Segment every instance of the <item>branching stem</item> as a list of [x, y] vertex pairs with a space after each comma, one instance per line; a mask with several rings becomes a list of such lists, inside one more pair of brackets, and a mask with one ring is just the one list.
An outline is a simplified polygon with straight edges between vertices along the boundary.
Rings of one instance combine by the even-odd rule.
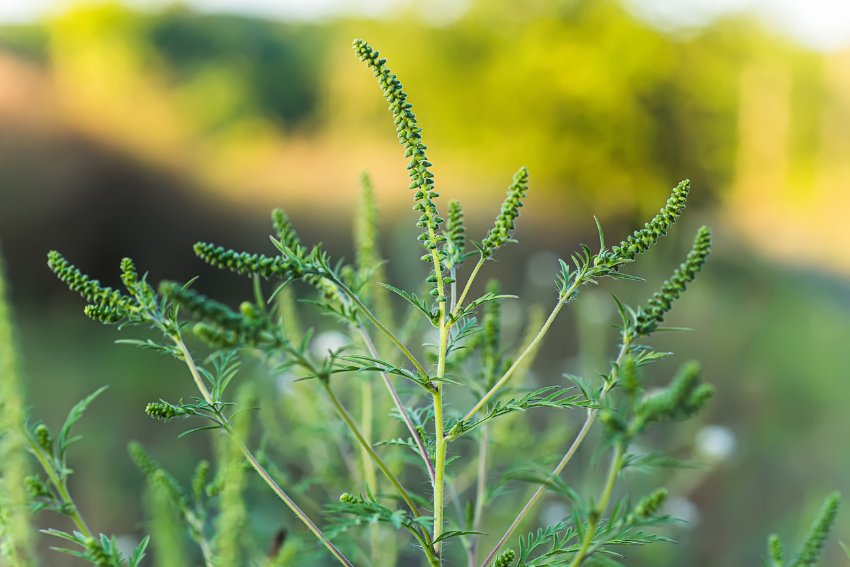
[[[479, 455], [476, 488], [475, 506], [473, 516], [472, 531], [476, 532], [481, 531], [484, 507], [486, 497], [488, 457], [489, 431], [489, 427], [485, 424], [481, 426], [479, 441]], [[477, 534], [471, 534], [471, 543], [468, 550], [468, 563], [469, 567], [475, 567], [480, 536]]]
[[[321, 530], [280, 486], [276, 482], [264, 468], [249, 449], [234, 431], [227, 420], [222, 417], [221, 424], [225, 432], [239, 447], [245, 458], [265, 482], [272, 490], [323, 544], [340, 563], [348, 567], [355, 567], [324, 534]], [[211, 395], [203, 380], [191, 354], [179, 334], [174, 334], [172, 338], [181, 353], [186, 364], [204, 400], [211, 405], [215, 405]]]
[[[405, 406], [391, 380], [386, 372], [381, 371], [380, 374], [385, 385], [394, 403], [412, 438], [416, 444], [427, 470], [432, 487], [435, 485], [435, 470], [427, 449], [409, 415]], [[365, 344], [367, 349], [372, 357], [377, 358], [378, 354], [377, 350], [368, 332], [362, 324], [358, 322], [358, 329]]]
[[413, 365], [423, 380], [427, 382], [429, 379], [428, 374], [418, 360], [409, 350], [399, 338], [382, 323], [377, 318], [350, 288], [343, 282], [333, 277], [331, 281], [349, 298], [366, 317], [373, 324], [392, 342]]
[[[549, 482], [560, 474], [571, 460], [583, 442], [598, 416], [598, 409], [593, 408], [588, 411], [585, 421], [564, 456], [547, 478], [546, 482], [540, 484], [481, 565], [481, 567], [488, 567], [496, 555], [519, 526], [522, 521], [543, 494]], [[625, 333], [619, 353], [612, 366], [611, 372], [600, 394], [598, 401], [602, 401], [616, 384], [618, 380], [619, 367], [626, 355], [630, 353], [632, 337], [629, 333]]]
[[420, 513], [417, 507], [398, 479], [378, 455], [364, 437], [350, 415], [341, 403], [333, 391], [328, 382], [323, 381], [324, 387], [333, 405], [340, 417], [345, 423], [361, 446], [369, 455], [373, 461], [381, 470], [397, 491], [404, 502], [410, 509], [414, 516], [419, 517]]
[[600, 520], [607, 508], [610, 500], [617, 477], [622, 469], [625, 452], [625, 443], [619, 441], [615, 448], [609, 470], [603, 490], [592, 514], [581, 546], [569, 567], [578, 567], [584, 560], [587, 556]]
[[78, 530], [88, 539], [94, 539], [93, 534], [80, 513], [67, 488], [67, 481], [59, 476], [56, 471], [45, 452], [31, 436], [27, 435], [27, 439], [31, 449], [59, 495], [66, 509], [69, 516]]
[[482, 254], [474, 267], [459, 297], [454, 305], [453, 305], [451, 314], [453, 319], [457, 316], [461, 309], [465, 299], [468, 294], [477, 275], [481, 267], [482, 267], [486, 260]]
[[[569, 296], [568, 291], [559, 295], [557, 303], [540, 330], [526, 348], [516, 359], [504, 374], [460, 421], [465, 422], [469, 420], [486, 405], [489, 400], [498, 392], [511, 377], [517, 368], [521, 366], [523, 361], [538, 345], [547, 333], [552, 324], [566, 303], [565, 298]], [[578, 285], [577, 281], [574, 285]]]

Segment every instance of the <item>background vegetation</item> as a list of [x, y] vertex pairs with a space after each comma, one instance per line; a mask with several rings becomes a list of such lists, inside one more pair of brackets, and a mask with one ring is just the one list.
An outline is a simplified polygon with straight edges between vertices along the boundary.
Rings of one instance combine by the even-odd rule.
[[[682, 241], [669, 241], [643, 263], [643, 274], [665, 274], [682, 254], [694, 225], [712, 223], [718, 243], [711, 265], [669, 321], [688, 321], [699, 333], [659, 337], [657, 346], [703, 360], [706, 381], [717, 384], [719, 394], [703, 420], [735, 436], [732, 455], [706, 469], [675, 472], [676, 506], [690, 524], [674, 533], [682, 545], [658, 548], [645, 564], [725, 566], [758, 563], [769, 531], [795, 535], [830, 488], [850, 493], [847, 410], [850, 316], [850, 226], [844, 217], [850, 206], [850, 52], [814, 53], [771, 31], [754, 18], [730, 17], [684, 32], [661, 32], [614, 1], [530, 2], [519, 11], [512, 1], [473, 1], [463, 13], [437, 21], [408, 6], [376, 19], [341, 17], [309, 24], [201, 14], [179, 7], [139, 12], [117, 4], [81, 5], [34, 24], [0, 27], [0, 235], [15, 302], [29, 398], [38, 416], [62, 415], [72, 401], [109, 382], [109, 403], [96, 405], [80, 428], [88, 441], [76, 447], [76, 461], [86, 465], [74, 488], [92, 521], [132, 535], [143, 517], [137, 496], [144, 486], [123, 448], [131, 438], [156, 448], [158, 458], [186, 477], [194, 460], [210, 451], [201, 443], [175, 440], [178, 427], [154, 425], [143, 414], [140, 400], [187, 394], [171, 362], [112, 344], [113, 333], [80, 317], [78, 305], [43, 265], [46, 250], [59, 247], [90, 274], [114, 274], [119, 257], [131, 255], [157, 278], [185, 279], [200, 273], [207, 289], [242, 297], [195, 259], [190, 246], [199, 238], [250, 249], [267, 238], [267, 209], [286, 207], [306, 240], [321, 237], [336, 256], [352, 256], [348, 217], [362, 169], [372, 173], [390, 243], [389, 279], [406, 283], [416, 263], [400, 251], [415, 248], [404, 170], [380, 96], [349, 53], [351, 37], [365, 37], [391, 57], [414, 101], [444, 195], [461, 197], [472, 227], [489, 223], [516, 164], [528, 165], [533, 185], [518, 233], [524, 250], [508, 249], [498, 264], [507, 292], [523, 295], [522, 310], [551, 299], [554, 255], [569, 252], [577, 240], [594, 242], [593, 213], [600, 214], [609, 234], [621, 232], [658, 207], [675, 181], [689, 176], [695, 187]], [[600, 315], [612, 307], [601, 289], [560, 322], [534, 368], [541, 377], [604, 368], [606, 349], [616, 338]], [[719, 448], [709, 429], [702, 436], [705, 461]], [[850, 515], [841, 514], [836, 533], [850, 541]], [[693, 431], [681, 431], [682, 454], [692, 454]], [[529, 277], [529, 267], [544, 266], [545, 280]], [[825, 564], [843, 564], [834, 544]], [[269, 525], [264, 514], [250, 521]]]

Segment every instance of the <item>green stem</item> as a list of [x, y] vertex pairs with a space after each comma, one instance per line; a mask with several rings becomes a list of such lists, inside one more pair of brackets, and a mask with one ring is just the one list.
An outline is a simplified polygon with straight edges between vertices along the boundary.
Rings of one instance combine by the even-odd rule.
[[[550, 481], [561, 474], [583, 442], [598, 416], [598, 409], [589, 409], [582, 426], [566, 453], [547, 478], [547, 482], [541, 483], [526, 503], [484, 561], [480, 567], [488, 567], [496, 555], [519, 526], [522, 521], [543, 494]], [[625, 333], [620, 350], [598, 399], [598, 403], [603, 400], [618, 381], [618, 369], [625, 356], [631, 352], [631, 335]]]
[[450, 286], [450, 312], [453, 314], [457, 304], [457, 270], [456, 266], [452, 265], [450, 271], [450, 276], [453, 280]]
[[[373, 391], [371, 379], [367, 377], [360, 377], [360, 403], [361, 412], [360, 425], [366, 445], [372, 445], [374, 411], [373, 404]], [[380, 492], [374, 463], [365, 447], [361, 447], [360, 458], [364, 483], [376, 493]], [[380, 526], [376, 522], [369, 527], [371, 556], [376, 559], [381, 553], [380, 534]]]
[[[478, 478], [477, 476], [475, 505], [473, 517], [472, 531], [481, 531], [484, 506], [486, 495], [488, 458], [489, 429], [486, 424], [481, 426], [479, 443]], [[471, 534], [472, 539], [468, 552], [468, 563], [469, 567], [474, 567], [476, 563], [478, 549], [480, 538], [479, 534]]]
[[453, 306], [451, 314], [453, 319], [457, 316], [467, 295], [471, 288], [472, 284], [476, 277], [480, 269], [486, 261], [484, 257], [481, 255], [478, 261], [472, 271], [457, 301]]
[[579, 284], [580, 280], [578, 278], [571, 287], [566, 291], [559, 295], [557, 303], [540, 330], [526, 348], [516, 359], [506, 372], [461, 420], [461, 422], [465, 422], [469, 420], [486, 405], [489, 400], [498, 392], [511, 377], [517, 368], [521, 366], [524, 360], [538, 345], [547, 333], [552, 324], [566, 303], [565, 301]]
[[[381, 371], [380, 374], [385, 386], [391, 397], [394, 404], [418, 448], [420, 454], [426, 467], [432, 487], [435, 483], [435, 473], [434, 466], [430, 458], [429, 453], [420, 435], [412, 421], [398, 393], [388, 375], [385, 371]], [[378, 358], [378, 352], [369, 334], [362, 324], [358, 320], [358, 327], [362, 338], [370, 354], [374, 358]]]
[[253, 289], [255, 300], [257, 307], [262, 313], [266, 313], [267, 311], [266, 303], [262, 288], [260, 276], [255, 274], [253, 277]]
[[[443, 392], [444, 386], [442, 379], [445, 374], [449, 325], [447, 321], [447, 307], [445, 299], [444, 283], [440, 266], [439, 257], [436, 250], [431, 250], [437, 277], [437, 287], [438, 295], [444, 299], [439, 304], [439, 335], [438, 358], [436, 376], [437, 380], [435, 390], [432, 395], [433, 399], [435, 430], [435, 462], [434, 505], [434, 522], [433, 539], [437, 540], [443, 533], [445, 492], [444, 488], [447, 446], [444, 429], [445, 425], [443, 411]], [[442, 542], [437, 542], [434, 548], [436, 555], [440, 556], [442, 549]]]
[[172, 335], [172, 339], [178, 347], [194, 381], [205, 402], [212, 406], [215, 405], [211, 395], [203, 379], [200, 374], [192, 356], [182, 339], [183, 338], [179, 335]]
[[323, 381], [323, 385], [334, 407], [341, 418], [352, 433], [364, 451], [366, 451], [373, 461], [383, 473], [395, 488], [404, 502], [408, 506], [415, 517], [419, 517], [421, 515], [417, 507], [398, 479], [378, 455], [364, 437], [350, 415], [340, 402], [338, 398], [334, 393], [328, 382]]
[[55, 488], [67, 510], [69, 515], [77, 529], [88, 539], [94, 539], [93, 534], [80, 513], [68, 490], [66, 480], [59, 476], [41, 446], [29, 435], [26, 436], [31, 449], [48, 477], [51, 483]]
[[604, 487], [597, 504], [591, 515], [588, 527], [585, 532], [585, 537], [579, 550], [570, 565], [570, 567], [578, 567], [586, 558], [594, 537], [600, 520], [607, 508], [610, 500], [617, 477], [622, 469], [625, 452], [625, 443], [619, 441], [616, 446]]
[[[447, 447], [444, 429], [443, 400], [443, 382], [438, 381], [433, 396], [436, 446], [435, 452], [434, 516], [434, 525], [433, 540], [438, 539], [443, 532], [444, 504], [444, 483]], [[445, 311], [444, 304], [441, 304], [441, 318], [438, 361], [437, 378], [441, 380], [445, 371], [448, 330], [445, 324]], [[441, 550], [441, 542], [437, 542], [435, 550], [438, 556]]]
[[[355, 567], [325, 535], [317, 525], [308, 517], [288, 494], [283, 490], [262, 466], [250, 450], [234, 431], [228, 421], [221, 416], [221, 425], [233, 442], [237, 443], [244, 457], [276, 495], [296, 516], [323, 544], [334, 557], [341, 563], [349, 567]], [[203, 380], [191, 354], [179, 334], [171, 336], [182, 354], [185, 362], [204, 400], [211, 405], [215, 406], [213, 399]]]
[[427, 373], [416, 358], [396, 335], [379, 321], [376, 317], [360, 299], [356, 295], [355, 293], [342, 282], [334, 278], [329, 278], [357, 307], [366, 317], [373, 324], [395, 345], [414, 366], [423, 380], [427, 382], [429, 378]]
[[321, 530], [298, 506], [286, 492], [285, 493], [259, 462], [250, 450], [242, 441], [227, 422], [224, 422], [224, 428], [228, 435], [239, 447], [245, 458], [254, 469], [273, 491], [325, 546], [330, 552], [340, 563], [349, 567], [355, 567], [324, 534]]
[[[373, 394], [371, 381], [367, 378], [362, 380], [360, 385], [361, 403], [361, 428], [366, 444], [371, 446], [373, 414]], [[376, 473], [373, 462], [369, 458], [369, 453], [364, 448], [361, 455], [363, 463], [364, 480], [370, 486], [372, 490], [378, 491]]]

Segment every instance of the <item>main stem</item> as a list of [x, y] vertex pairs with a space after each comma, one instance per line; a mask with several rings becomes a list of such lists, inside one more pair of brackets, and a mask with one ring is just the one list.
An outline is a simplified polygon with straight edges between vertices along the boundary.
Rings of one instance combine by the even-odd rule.
[[[324, 534], [320, 529], [282, 488], [277, 484], [235, 432], [227, 421], [222, 418], [222, 426], [227, 434], [239, 447], [245, 458], [249, 463], [272, 490], [323, 544], [340, 563], [348, 567], [355, 567]], [[180, 351], [201, 395], [208, 404], [215, 406], [214, 401], [202, 378], [191, 354], [179, 334], [171, 337]]]
[[[445, 371], [448, 330], [444, 314], [441, 318], [437, 375], [438, 381], [433, 395], [436, 445], [435, 450], [434, 516], [434, 527], [433, 540], [438, 539], [443, 532], [444, 510], [444, 486], [447, 445], [444, 428], [443, 401], [443, 383], [440, 379], [444, 376]], [[439, 556], [441, 549], [441, 541], [435, 544], [435, 551]]]
[[[444, 282], [439, 254], [436, 249], [431, 251], [435, 271], [438, 296], [441, 300], [439, 304], [439, 333], [438, 362], [436, 374], [436, 384], [432, 395], [434, 408], [435, 434], [435, 470], [434, 493], [434, 518], [433, 541], [438, 540], [443, 533], [444, 513], [444, 490], [447, 442], [445, 438], [443, 406], [443, 394], [444, 386], [443, 379], [445, 372], [449, 326]], [[442, 549], [442, 542], [435, 542], [434, 547], [435, 554], [440, 557]], [[429, 225], [429, 231], [432, 242], [435, 236], [433, 227]]]

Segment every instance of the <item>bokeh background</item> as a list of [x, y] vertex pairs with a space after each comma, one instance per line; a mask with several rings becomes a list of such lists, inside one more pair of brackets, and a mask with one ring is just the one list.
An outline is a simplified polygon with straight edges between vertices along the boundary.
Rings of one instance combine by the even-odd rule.
[[[91, 522], [115, 533], [137, 534], [144, 514], [137, 502], [142, 482], [123, 450], [128, 439], [141, 439], [179, 473], [208, 451], [201, 440], [176, 440], [176, 429], [149, 422], [141, 410], [146, 400], [192, 395], [178, 367], [151, 354], [112, 344], [116, 332], [84, 319], [80, 304], [46, 270], [45, 252], [56, 247], [85, 270], [115, 284], [119, 258], [129, 254], [156, 279], [201, 277], [206, 289], [234, 299], [245, 294], [243, 281], [211, 273], [194, 258], [190, 247], [199, 238], [257, 251], [268, 247], [268, 209], [284, 206], [307, 241], [324, 241], [333, 255], [351, 257], [351, 211], [358, 199], [358, 175], [368, 170], [378, 191], [389, 277], [395, 283], [415, 286], [418, 254], [403, 159], [374, 79], [350, 53], [351, 38], [366, 38], [389, 58], [415, 105], [442, 194], [462, 199], [472, 234], [482, 234], [496, 212], [512, 172], [528, 165], [533, 181], [514, 247], [487, 268], [523, 297], [512, 317], [554, 298], [555, 259], [596, 238], [592, 215], [599, 216], [610, 240], [618, 239], [658, 208], [679, 178], [693, 180], [692, 203], [679, 229], [636, 268], [648, 285], [609, 285], [589, 293], [556, 327], [535, 368], [539, 375], [601, 371], [614, 338], [609, 290], [634, 303], [646, 296], [683, 253], [697, 224], [708, 223], [716, 230], [716, 252], [700, 280], [676, 307], [670, 323], [694, 327], [695, 333], [658, 336], [654, 345], [677, 352], [677, 361], [698, 357], [719, 393], [701, 422], [674, 439], [706, 454], [711, 466], [675, 477], [676, 510], [690, 522], [674, 534], [680, 544], [638, 559], [648, 565], [759, 565], [768, 532], [798, 539], [823, 495], [836, 488], [850, 495], [850, 221], [850, 17], [840, 1], [803, 2], [611, 0], [460, 1], [298, 2], [195, 0], [188, 4], [11, 2], [0, 7], [0, 236], [17, 313], [28, 393], [35, 414], [54, 424], [74, 401], [105, 382], [112, 387], [80, 428], [87, 439], [76, 447], [76, 490]], [[825, 565], [847, 565], [834, 538], [829, 544]], [[840, 514], [836, 537], [850, 543], [850, 511]]]

